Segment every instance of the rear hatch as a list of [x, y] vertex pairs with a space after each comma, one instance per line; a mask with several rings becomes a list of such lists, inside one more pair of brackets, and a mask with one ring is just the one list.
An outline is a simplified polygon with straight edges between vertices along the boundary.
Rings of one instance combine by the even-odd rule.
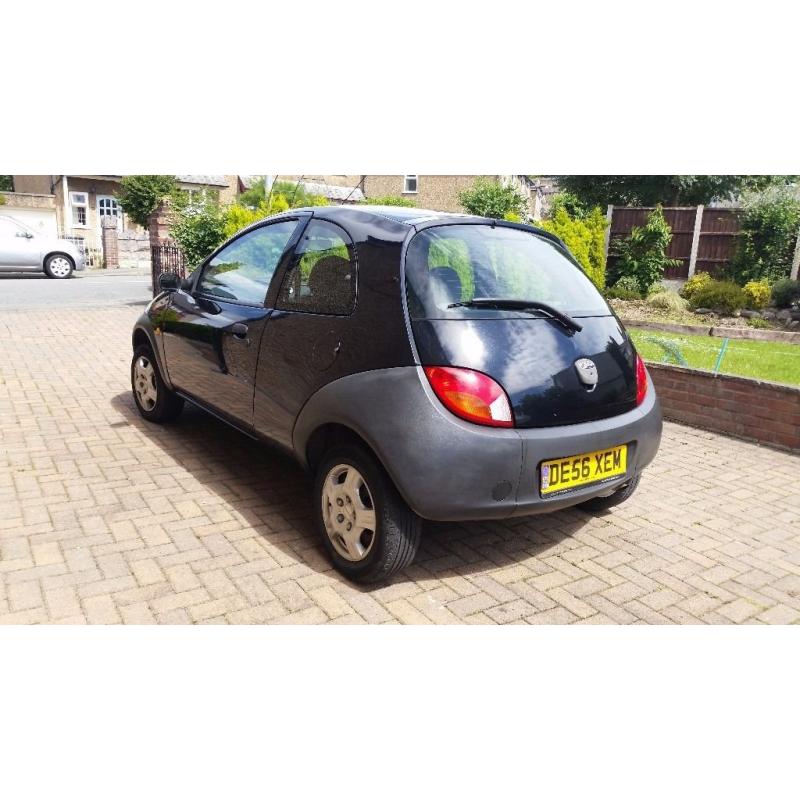
[[[421, 364], [428, 366], [453, 366], [481, 371], [496, 380], [508, 394], [517, 427], [526, 428], [572, 424], [611, 417], [636, 408], [635, 349], [605, 301], [579, 266], [556, 242], [528, 231], [499, 225], [458, 223], [427, 228], [415, 235], [409, 245], [406, 261], [406, 289], [412, 328]], [[559, 321], [553, 312], [567, 318]]]

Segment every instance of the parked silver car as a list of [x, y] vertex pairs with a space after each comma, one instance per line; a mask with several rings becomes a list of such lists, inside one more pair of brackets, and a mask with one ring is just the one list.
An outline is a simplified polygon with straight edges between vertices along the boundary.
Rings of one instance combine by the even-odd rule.
[[61, 279], [71, 277], [73, 270], [85, 270], [85, 260], [80, 250], [70, 241], [37, 233], [8, 215], [0, 214], [0, 272], [44, 272], [48, 277]]

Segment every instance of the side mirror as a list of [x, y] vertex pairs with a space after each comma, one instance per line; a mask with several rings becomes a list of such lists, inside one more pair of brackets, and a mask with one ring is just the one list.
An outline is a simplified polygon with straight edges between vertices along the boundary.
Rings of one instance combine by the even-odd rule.
[[21, 231], [16, 234], [17, 237], [22, 238], [29, 239], [33, 238], [33, 235], [29, 232], [25, 231]]
[[181, 285], [181, 278], [176, 273], [170, 272], [165, 272], [160, 274], [158, 279], [159, 287], [162, 291], [175, 291], [179, 289]]

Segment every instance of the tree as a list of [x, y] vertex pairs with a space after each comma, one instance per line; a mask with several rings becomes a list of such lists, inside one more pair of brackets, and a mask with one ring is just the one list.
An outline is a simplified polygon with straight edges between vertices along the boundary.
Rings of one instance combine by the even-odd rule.
[[771, 282], [789, 276], [800, 223], [800, 199], [792, 192], [783, 187], [775, 187], [767, 191], [746, 196], [744, 200], [740, 234], [737, 249], [732, 263], [726, 271], [728, 276], [742, 284], [752, 280], [766, 279]]
[[623, 206], [686, 205], [706, 204], [714, 200], [733, 199], [745, 192], [762, 190], [772, 186], [793, 183], [799, 176], [740, 175], [569, 175], [558, 177], [558, 183], [561, 188], [575, 196], [586, 206], [600, 205], [604, 207], [610, 204]]
[[9, 175], [0, 175], [0, 191], [11, 192], [13, 191], [13, 176]]
[[182, 205], [183, 199], [175, 177], [170, 175], [132, 175], [123, 177], [117, 195], [117, 199], [123, 210], [133, 222], [147, 228], [150, 216], [164, 198], [168, 197], [174, 200], [178, 206]]
[[471, 188], [459, 193], [459, 202], [466, 211], [475, 215], [497, 219], [504, 219], [511, 215], [519, 219], [527, 216], [527, 202], [524, 196], [512, 185], [505, 185], [498, 181], [483, 177], [478, 177]]

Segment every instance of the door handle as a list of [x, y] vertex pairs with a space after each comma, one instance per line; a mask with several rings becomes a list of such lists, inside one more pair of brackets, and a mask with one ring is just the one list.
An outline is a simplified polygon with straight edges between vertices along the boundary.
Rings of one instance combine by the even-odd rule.
[[247, 339], [248, 331], [249, 330], [247, 325], [243, 323], [236, 323], [230, 327], [230, 332], [238, 339], [244, 340]]

